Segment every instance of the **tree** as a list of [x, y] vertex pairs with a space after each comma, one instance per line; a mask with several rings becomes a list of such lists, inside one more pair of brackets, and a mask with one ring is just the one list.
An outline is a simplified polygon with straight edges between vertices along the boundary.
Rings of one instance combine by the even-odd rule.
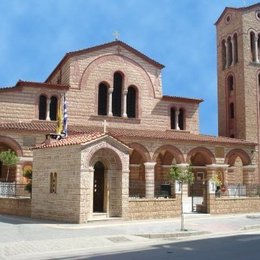
[[174, 166], [173, 165], [170, 171], [170, 175], [171, 179], [178, 182], [180, 186], [181, 194], [181, 231], [185, 231], [184, 226], [184, 222], [183, 203], [183, 184], [193, 184], [194, 180], [193, 171], [192, 173], [192, 168], [189, 164], [188, 166], [178, 166], [180, 167]]
[[0, 153], [0, 161], [1, 161], [3, 165], [7, 166], [7, 169], [6, 182], [8, 181], [10, 169], [11, 167], [16, 165], [19, 159], [15, 153], [16, 152], [12, 151], [9, 149], [8, 151], [4, 151]]
[[23, 175], [26, 179], [27, 177], [28, 182], [25, 187], [25, 191], [26, 189], [30, 194], [32, 190], [32, 171], [31, 169], [27, 169], [24, 173]]

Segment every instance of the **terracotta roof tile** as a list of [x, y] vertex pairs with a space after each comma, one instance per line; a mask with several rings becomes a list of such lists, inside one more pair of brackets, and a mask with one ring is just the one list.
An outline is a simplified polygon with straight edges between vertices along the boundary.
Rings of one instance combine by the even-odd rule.
[[162, 100], [167, 101], [174, 101], [185, 102], [200, 103], [204, 101], [203, 99], [191, 98], [186, 97], [174, 96], [170, 96], [164, 95], [162, 98]]
[[25, 81], [19, 80], [16, 84], [15, 86], [9, 87], [0, 87], [0, 91], [12, 91], [16, 90], [21, 89], [21, 87], [29, 86], [30, 87], [39, 87], [43, 88], [60, 89], [69, 89], [69, 85], [56, 84], [46, 83], [39, 82]]
[[[195, 142], [201, 142], [225, 144], [237, 144], [252, 145], [256, 145], [255, 143], [239, 139], [224, 137], [219, 137], [207, 135], [197, 134], [193, 134], [186, 131], [179, 131], [169, 130], [165, 131], [155, 130], [137, 130], [117, 128], [108, 128], [108, 131], [111, 136], [117, 139], [121, 140], [128, 137], [133, 138], [161, 139], [168, 140], [184, 141]], [[24, 123], [0, 123], [0, 130], [2, 129], [18, 131], [24, 130], [25, 131], [41, 132], [46, 134], [48, 133], [55, 132], [56, 122], [36, 121]], [[104, 132], [102, 127], [89, 126], [75, 125], [68, 125], [68, 131], [69, 135], [82, 134], [95, 134]]]
[[82, 134], [72, 135], [60, 140], [52, 140], [48, 143], [45, 143], [45, 142], [33, 148], [34, 149], [51, 148], [55, 147], [68, 146], [73, 145], [84, 144], [89, 142], [100, 138], [106, 136], [106, 134], [105, 133], [95, 132], [97, 133], [87, 134], [86, 133]]

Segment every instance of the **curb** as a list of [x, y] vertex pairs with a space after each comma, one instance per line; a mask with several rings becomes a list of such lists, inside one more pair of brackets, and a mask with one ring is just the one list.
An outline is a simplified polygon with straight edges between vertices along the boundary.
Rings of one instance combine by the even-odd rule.
[[135, 236], [138, 236], [151, 239], [164, 238], [178, 238], [194, 236], [201, 235], [211, 234], [210, 232], [206, 231], [180, 231], [182, 232], [166, 233], [161, 233], [143, 234], [139, 234]]
[[256, 229], [260, 229], [260, 225], [249, 225], [245, 226], [241, 229], [244, 230], [249, 230]]

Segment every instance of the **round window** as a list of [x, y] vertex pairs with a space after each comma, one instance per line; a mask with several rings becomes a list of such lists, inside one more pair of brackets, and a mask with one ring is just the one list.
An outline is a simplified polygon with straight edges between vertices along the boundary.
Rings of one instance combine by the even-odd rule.
[[256, 13], [256, 17], [259, 21], [260, 19], [260, 10], [257, 10]]
[[229, 14], [227, 14], [225, 19], [226, 23], [230, 23], [231, 19], [231, 15]]

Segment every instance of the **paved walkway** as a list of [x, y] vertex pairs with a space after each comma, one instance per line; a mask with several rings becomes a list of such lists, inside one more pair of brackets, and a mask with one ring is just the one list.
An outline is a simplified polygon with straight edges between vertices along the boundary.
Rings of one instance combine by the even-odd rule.
[[180, 218], [159, 220], [129, 221], [116, 220], [95, 222], [84, 224], [60, 224], [55, 222], [34, 220], [28, 218], [0, 215], [0, 259], [51, 259], [45, 255], [53, 255], [72, 250], [90, 250], [119, 245], [124, 245], [139, 244], [151, 242], [150, 237], [158, 239], [169, 238], [176, 238], [182, 236], [198, 236], [209, 237], [219, 235], [232, 234], [250, 229], [260, 229], [260, 214], [252, 213], [253, 214], [212, 216], [201, 214], [185, 214], [185, 227], [188, 231], [180, 232]]

